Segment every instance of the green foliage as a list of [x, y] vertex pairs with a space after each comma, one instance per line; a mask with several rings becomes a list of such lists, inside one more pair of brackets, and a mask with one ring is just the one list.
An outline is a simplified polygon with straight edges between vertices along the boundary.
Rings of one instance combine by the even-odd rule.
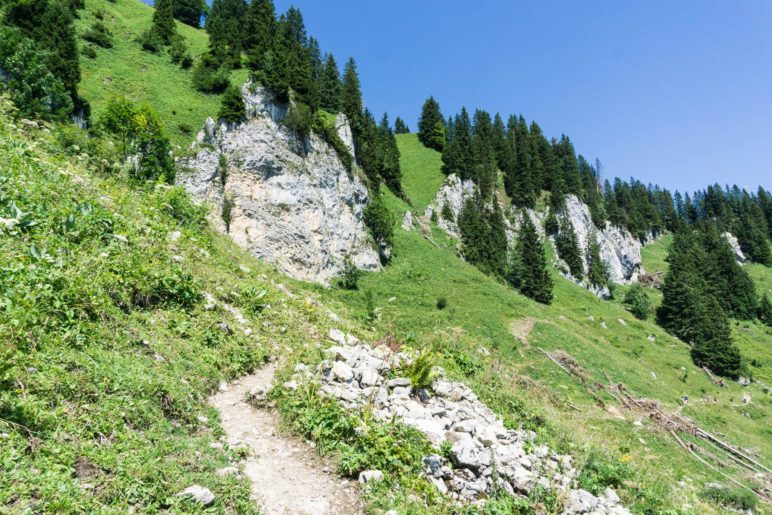
[[343, 268], [340, 275], [335, 282], [338, 287], [347, 290], [358, 290], [358, 283], [362, 273], [354, 263], [350, 256], [347, 255], [344, 259]]
[[220, 109], [218, 114], [218, 118], [227, 122], [228, 123], [238, 123], [242, 121], [246, 118], [246, 110], [241, 90], [241, 88], [234, 86], [230, 86], [225, 92], [222, 97]]
[[244, 38], [243, 43], [247, 53], [249, 66], [253, 71], [258, 72], [264, 70], [266, 54], [272, 49], [276, 21], [275, 16], [275, 9], [272, 0], [252, 0], [247, 8], [244, 18]]
[[95, 21], [87, 32], [82, 35], [83, 39], [92, 43], [100, 47], [108, 49], [113, 47], [113, 42], [112, 35], [102, 21]]
[[447, 298], [443, 297], [438, 297], [436, 301], [436, 306], [438, 310], [443, 310], [447, 307], [448, 303]]
[[581, 280], [584, 274], [581, 251], [580, 250], [578, 240], [571, 221], [564, 212], [559, 218], [559, 230], [555, 240], [557, 250], [560, 258], [565, 261], [572, 276], [578, 280]]
[[0, 67], [6, 75], [6, 79], [0, 82], [0, 91], [7, 91], [18, 110], [18, 115], [29, 118], [39, 118], [53, 120], [64, 120], [72, 111], [74, 105], [64, 83], [58, 79], [49, 66], [51, 56], [41, 50], [29, 39], [23, 36], [20, 31], [7, 27], [0, 27]]
[[345, 144], [340, 137], [335, 127], [334, 120], [328, 113], [320, 110], [315, 113], [313, 129], [325, 142], [332, 146], [341, 162], [349, 173], [352, 173], [353, 161], [353, 157]]
[[439, 105], [433, 97], [429, 97], [424, 103], [418, 125], [418, 138], [426, 147], [441, 151], [445, 144], [445, 131], [444, 120]]
[[246, 9], [246, 2], [242, 0], [214, 0], [210, 6], [206, 20], [205, 28], [209, 36], [209, 43], [210, 51], [218, 62], [226, 69], [240, 67], [240, 57], [243, 49], [242, 38], [243, 21]]
[[195, 89], [204, 93], [220, 93], [226, 90], [230, 84], [229, 76], [227, 67], [223, 66], [213, 54], [209, 53], [205, 53], [193, 67], [192, 84]]
[[430, 389], [437, 378], [437, 372], [433, 369], [437, 364], [437, 357], [431, 350], [425, 349], [416, 356], [409, 365], [403, 367], [402, 373], [410, 379], [411, 385], [415, 391], [423, 389]]
[[164, 45], [163, 39], [159, 36], [157, 32], [152, 30], [147, 30], [139, 35], [136, 40], [143, 50], [152, 53], [159, 53], [163, 49]]
[[174, 19], [173, 8], [174, 0], [156, 0], [154, 4], [155, 9], [152, 26], [150, 30], [155, 33], [160, 41], [165, 45], [170, 44], [176, 32], [176, 25]]
[[242, 307], [246, 308], [247, 311], [252, 314], [260, 314], [269, 305], [268, 290], [254, 286], [250, 286], [242, 290], [239, 300]]
[[625, 463], [618, 458], [596, 451], [591, 451], [581, 469], [577, 479], [580, 486], [584, 489], [596, 495], [602, 494], [607, 487], [618, 488], [622, 487], [626, 481], [632, 478], [633, 474], [629, 465]]
[[757, 315], [760, 321], [768, 326], [772, 326], [772, 304], [769, 300], [769, 296], [766, 294], [761, 297], [758, 308]]
[[346, 115], [354, 135], [358, 138], [363, 129], [363, 105], [361, 87], [354, 58], [350, 58], [347, 62], [345, 67], [342, 81], [341, 98], [341, 106], [342, 112]]
[[291, 103], [286, 115], [281, 123], [300, 137], [304, 138], [309, 135], [314, 124], [314, 117], [310, 109], [305, 103], [295, 101]]
[[712, 501], [726, 507], [742, 510], [755, 510], [757, 503], [757, 497], [750, 491], [738, 488], [734, 488], [718, 484], [708, 484], [701, 494], [702, 498]]
[[607, 265], [602, 259], [600, 253], [600, 247], [594, 229], [588, 236], [588, 243], [586, 251], [586, 257], [588, 265], [587, 280], [593, 285], [597, 287], [607, 286], [609, 282], [609, 274]]
[[171, 155], [171, 145], [165, 135], [159, 119], [154, 110], [147, 104], [136, 105], [124, 98], [114, 98], [109, 103], [99, 122], [101, 128], [109, 134], [116, 138], [124, 158], [135, 156], [132, 168], [132, 177], [143, 180], [163, 180], [173, 183], [175, 175], [175, 168], [173, 159]]
[[395, 117], [395, 128], [394, 130], [395, 134], [409, 134], [410, 130], [406, 123], [399, 117]]
[[377, 245], [382, 249], [392, 246], [393, 240], [395, 220], [394, 216], [388, 209], [382, 201], [380, 196], [374, 196], [367, 205], [363, 214], [363, 220], [370, 232]]
[[92, 45], [85, 45], [81, 51], [81, 54], [85, 57], [90, 59], [94, 59], [97, 57], [97, 53], [94, 46]]
[[200, 19], [206, 8], [206, 3], [202, 0], [174, 0], [173, 5], [173, 12], [174, 18], [192, 27], [198, 28], [200, 24]]
[[441, 215], [444, 220], [455, 222], [455, 216], [452, 208], [448, 201], [443, 204], [443, 206], [441, 211]]
[[165, 212], [182, 227], [195, 227], [201, 229], [205, 228], [207, 224], [206, 220], [207, 208], [204, 206], [193, 202], [183, 187], [179, 186], [172, 187], [168, 187], [164, 185], [157, 185], [155, 194], [153, 198], [161, 212]]
[[325, 59], [324, 66], [322, 73], [320, 90], [321, 104], [321, 108], [334, 113], [341, 110], [341, 102], [342, 86], [338, 67], [333, 54], [328, 54]]
[[549, 304], [552, 300], [553, 283], [547, 268], [547, 263], [544, 253], [544, 248], [533, 223], [527, 214], [522, 214], [521, 219], [521, 226], [518, 235], [514, 255], [510, 257], [507, 274], [507, 281], [515, 287], [524, 295], [543, 304]]
[[646, 320], [651, 313], [652, 309], [650, 300], [643, 286], [639, 284], [635, 284], [626, 291], [623, 303], [635, 317], [641, 320]]
[[506, 257], [507, 243], [502, 213], [496, 201], [489, 203], [483, 200], [481, 196], [478, 194], [466, 200], [458, 217], [458, 223], [462, 241], [464, 258], [470, 263], [476, 266], [486, 273], [496, 275], [503, 275], [506, 267]]
[[169, 49], [169, 55], [173, 64], [178, 64], [183, 69], [188, 69], [192, 66], [193, 61], [184, 38], [178, 34], [172, 37]]

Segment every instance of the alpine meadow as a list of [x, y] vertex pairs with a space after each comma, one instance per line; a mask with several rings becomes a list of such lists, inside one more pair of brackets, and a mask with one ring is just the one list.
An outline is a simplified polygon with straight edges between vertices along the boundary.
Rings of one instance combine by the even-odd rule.
[[[582, 127], [562, 105], [584, 96], [554, 97], [561, 70], [544, 66], [554, 48], [536, 44], [513, 54], [490, 9], [448, 4], [418, 38], [405, 17], [377, 19], [402, 7], [339, 0], [299, 7], [277, 0], [87, 0], [3, 0], [0, 4], [0, 513], [529, 514], [772, 514], [772, 169], [747, 182], [728, 168], [721, 183], [684, 188], [659, 183], [655, 168], [714, 129], [648, 148], [653, 172], [630, 178], [616, 151], [610, 167], [594, 156], [603, 138], [646, 138], [646, 119], [631, 120], [622, 136], [605, 108], [587, 105], [588, 120], [603, 126], [602, 137], [560, 129]], [[620, 92], [603, 100], [619, 110], [650, 101], [620, 79], [639, 59], [636, 33], [619, 47], [606, 81]], [[520, 39], [540, 29], [525, 22], [528, 17], [611, 10], [584, 2], [525, 6]], [[510, 72], [521, 83], [539, 83], [517, 113], [504, 101]], [[497, 44], [472, 58], [440, 38], [467, 37], [471, 46]], [[705, 163], [717, 154], [746, 151], [729, 136], [706, 152]], [[458, 62], [457, 81], [433, 78], [451, 53]], [[712, 49], [686, 47], [700, 53], [680, 74], [712, 63]], [[401, 42], [375, 31], [404, 19]], [[709, 176], [707, 171], [671, 176], [678, 185]], [[421, 21], [429, 5], [415, 5], [404, 16]], [[646, 51], [664, 62], [663, 46], [653, 43]], [[365, 42], [357, 23], [375, 23]], [[505, 20], [513, 5], [495, 1]], [[745, 28], [731, 17], [740, 44]], [[494, 31], [475, 24], [488, 15]], [[687, 6], [672, 4], [675, 20]], [[687, 123], [672, 110], [672, 124]]]

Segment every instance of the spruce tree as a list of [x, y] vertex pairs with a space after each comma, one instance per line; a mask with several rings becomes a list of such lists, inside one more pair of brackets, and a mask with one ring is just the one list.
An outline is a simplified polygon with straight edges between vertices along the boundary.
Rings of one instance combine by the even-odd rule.
[[401, 170], [399, 161], [400, 155], [394, 134], [389, 125], [388, 116], [385, 112], [378, 127], [379, 140], [380, 138], [379, 150], [381, 154], [381, 164], [380, 175], [386, 185], [393, 193], [399, 197], [404, 197], [401, 181]]
[[487, 202], [479, 193], [466, 199], [458, 218], [458, 222], [463, 248], [463, 254], [466, 261], [476, 266], [482, 271], [487, 274], [503, 276], [506, 268], [506, 247], [507, 243], [502, 213], [496, 202]]
[[761, 298], [757, 312], [757, 316], [761, 322], [768, 326], [772, 326], [772, 303], [770, 303], [769, 298], [767, 294], [764, 294]]
[[176, 34], [176, 27], [173, 12], [173, 0], [156, 0], [154, 4], [155, 8], [152, 20], [152, 30], [165, 46], [170, 44], [174, 35]]
[[258, 78], [262, 78], [261, 73], [264, 69], [268, 52], [272, 49], [276, 21], [275, 8], [272, 0], [252, 0], [245, 12], [244, 21], [244, 34], [243, 43], [248, 59], [248, 66]]
[[583, 278], [583, 265], [581, 253], [576, 234], [571, 221], [565, 213], [562, 213], [558, 219], [559, 223], [559, 229], [556, 238], [556, 245], [559, 257], [567, 263], [570, 273], [575, 279], [580, 280]]
[[209, 48], [213, 55], [225, 66], [229, 68], [236, 68], [240, 66], [241, 53], [243, 49], [242, 44], [242, 32], [244, 17], [246, 10], [246, 4], [244, 0], [213, 0], [207, 18], [205, 26], [206, 30], [209, 35]]
[[549, 273], [543, 245], [539, 238], [536, 228], [528, 215], [524, 213], [521, 217], [520, 229], [517, 237], [516, 248], [517, 257], [514, 263], [514, 277], [510, 275], [510, 282], [515, 278], [515, 284], [522, 294], [540, 303], [549, 304], [552, 299], [553, 282]]
[[321, 107], [326, 110], [332, 113], [338, 113], [341, 109], [341, 87], [340, 76], [337, 64], [332, 54], [327, 54], [325, 61], [320, 85]]
[[244, 120], [246, 116], [245, 104], [244, 103], [241, 88], [234, 86], [230, 86], [225, 92], [222, 98], [218, 118], [229, 123], [238, 123]]
[[461, 113], [457, 116], [453, 126], [453, 137], [447, 144], [442, 153], [442, 170], [446, 175], [455, 174], [462, 180], [474, 179], [474, 163], [471, 133], [471, 123], [466, 109], [462, 108]]
[[608, 273], [608, 269], [600, 254], [600, 246], [597, 240], [597, 235], [593, 229], [588, 236], [588, 240], [586, 252], [587, 263], [588, 267], [587, 278], [591, 284], [597, 287], [607, 286], [609, 281]]
[[396, 117], [395, 122], [395, 133], [398, 134], [406, 134], [410, 133], [409, 127], [407, 125], [400, 117]]
[[175, 19], [190, 26], [197, 28], [200, 26], [200, 21], [206, 4], [201, 0], [174, 0], [173, 5], [173, 15]]
[[439, 105], [434, 98], [430, 96], [425, 102], [422, 108], [422, 112], [418, 124], [418, 137], [425, 147], [439, 151], [442, 151], [445, 144], [445, 128], [443, 116], [441, 113]]
[[353, 133], [357, 138], [363, 129], [363, 106], [361, 88], [356, 66], [354, 59], [350, 58], [345, 67], [342, 84], [341, 103], [342, 111], [347, 117]]

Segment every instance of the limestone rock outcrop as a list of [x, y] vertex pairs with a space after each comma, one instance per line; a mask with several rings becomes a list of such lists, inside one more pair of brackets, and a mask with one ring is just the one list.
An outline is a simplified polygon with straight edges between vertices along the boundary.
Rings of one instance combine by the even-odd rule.
[[[247, 115], [247, 122], [233, 125], [219, 124], [208, 118], [194, 145], [195, 155], [179, 161], [178, 180], [194, 197], [211, 205], [211, 217], [216, 226], [231, 236], [234, 241], [257, 257], [275, 264], [279, 270], [293, 277], [327, 284], [341, 272], [345, 256], [349, 256], [358, 268], [377, 271], [381, 267], [378, 254], [363, 223], [363, 212], [368, 200], [367, 188], [355, 173], [350, 173], [340, 161], [334, 149], [314, 133], [303, 138], [279, 124], [288, 111], [288, 104], [279, 102], [266, 90], [247, 83], [242, 89]], [[335, 128], [346, 146], [353, 150], [351, 131], [344, 115], [337, 115]]]
[[729, 244], [735, 256], [736, 261], [741, 264], [745, 262], [746, 258], [742, 250], [736, 237], [732, 233], [728, 232], [723, 232], [722, 236]]
[[437, 225], [454, 238], [460, 238], [460, 234], [457, 222], [463, 207], [465, 201], [476, 193], [477, 189], [476, 185], [470, 180], [462, 181], [456, 174], [451, 174], [444, 181], [436, 195], [434, 201], [426, 208], [426, 217], [430, 219], [436, 219]]

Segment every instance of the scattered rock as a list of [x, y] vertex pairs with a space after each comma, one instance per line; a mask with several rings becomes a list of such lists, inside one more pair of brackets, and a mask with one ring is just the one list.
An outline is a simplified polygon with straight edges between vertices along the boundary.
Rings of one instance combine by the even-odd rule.
[[412, 212], [410, 211], [406, 211], [403, 216], [402, 223], [402, 228], [407, 231], [413, 230], [412, 229], [413, 223], [413, 219]]
[[216, 475], [221, 477], [230, 476], [235, 476], [239, 475], [239, 470], [237, 467], [229, 466], [217, 470]]
[[346, 341], [345, 334], [341, 331], [337, 329], [330, 329], [328, 336], [329, 339], [341, 345], [346, 345]]
[[176, 495], [182, 497], [188, 497], [194, 502], [203, 506], [207, 506], [213, 503], [215, 499], [215, 495], [209, 489], [199, 485], [192, 485]]
[[359, 476], [358, 481], [363, 484], [380, 481], [384, 479], [384, 475], [382, 471], [378, 470], [368, 470], [360, 472]]

